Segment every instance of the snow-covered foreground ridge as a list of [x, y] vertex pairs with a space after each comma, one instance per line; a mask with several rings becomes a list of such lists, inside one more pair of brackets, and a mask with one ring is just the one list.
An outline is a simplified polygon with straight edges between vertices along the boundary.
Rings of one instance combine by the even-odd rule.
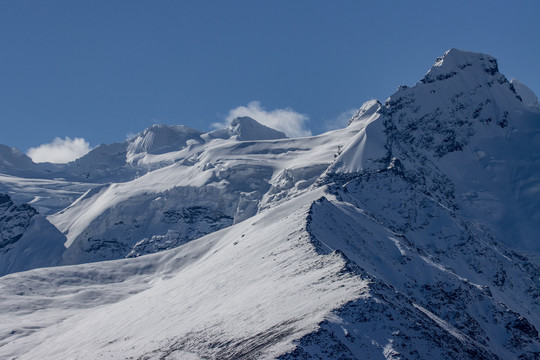
[[448, 359], [536, 359], [540, 357], [540, 268], [538, 264], [540, 219], [540, 114], [536, 96], [520, 82], [510, 83], [498, 70], [497, 61], [491, 56], [452, 49], [439, 58], [423, 79], [413, 87], [402, 87], [383, 104], [374, 100], [364, 104], [346, 128], [307, 138], [289, 139], [249, 118], [238, 118], [226, 129], [205, 133], [182, 126], [153, 126], [125, 143], [100, 146], [81, 159], [66, 165], [34, 164], [12, 148], [0, 147], [0, 190], [10, 195], [0, 197], [0, 268], [4, 274], [44, 266], [68, 265], [15, 273], [0, 278], [0, 358], [15, 359], [187, 359], [196, 358], [367, 359], [441, 358]]
[[256, 358], [272, 357], [293, 349], [292, 341], [315, 330], [317, 324], [329, 316], [331, 310], [361, 296], [367, 296], [367, 282], [345, 271], [346, 262], [340, 254], [318, 255], [303, 225], [308, 208], [303, 205], [307, 199], [301, 199], [258, 215], [240, 225], [226, 229], [167, 252], [135, 259], [53, 269], [46, 269], [3, 277], [2, 286], [2, 327], [11, 331], [3, 336], [0, 349], [1, 358], [95, 359], [102, 356], [116, 358], [137, 358], [143, 355], [149, 358], [188, 358], [190, 353], [202, 357], [233, 358], [243, 357]]

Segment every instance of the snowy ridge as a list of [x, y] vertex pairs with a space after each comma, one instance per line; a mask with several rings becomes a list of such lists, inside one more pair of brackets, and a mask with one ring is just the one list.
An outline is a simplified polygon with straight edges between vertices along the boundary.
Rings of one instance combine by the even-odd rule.
[[[374, 100], [366, 102], [345, 128], [307, 138], [289, 139], [247, 117], [234, 120], [230, 127], [205, 134], [185, 127], [154, 126], [124, 143], [104, 146], [42, 179], [28, 179], [12, 174], [0, 175], [0, 180], [10, 194], [23, 192], [22, 180], [34, 187], [19, 196], [59, 196], [63, 204], [70, 197], [59, 190], [69, 184], [79, 198], [47, 218], [65, 235], [60, 264], [87, 264], [40, 269], [0, 277], [0, 357], [23, 359], [91, 358], [188, 359], [223, 358], [252, 359], [401, 359], [405, 358], [484, 359], [537, 359], [540, 355], [540, 276], [538, 235], [540, 220], [540, 113], [529, 101], [522, 88], [513, 86], [498, 70], [498, 63], [492, 56], [451, 49], [435, 62], [424, 78], [413, 87], [401, 87], [383, 104]], [[65, 174], [64, 180], [54, 180], [53, 174]]]
[[[366, 283], [358, 277], [342, 271], [346, 263], [340, 254], [318, 255], [305, 232], [306, 205], [316, 194], [310, 194], [295, 201], [264, 212], [245, 222], [167, 252], [128, 260], [54, 269], [43, 269], [28, 273], [10, 275], [2, 278], [1, 324], [4, 329], [12, 329], [0, 342], [0, 356], [23, 359], [92, 358], [109, 354], [157, 359], [169, 356], [173, 357], [252, 358], [270, 358], [292, 349], [292, 340], [313, 331], [332, 309], [361, 296], [368, 296]], [[45, 306], [34, 303], [34, 294], [48, 300]], [[36, 310], [30, 315], [24, 315], [26, 306], [35, 306]], [[30, 345], [42, 338], [48, 339], [40, 346]], [[39, 328], [34, 327], [35, 319], [41, 319]], [[63, 289], [59, 292], [49, 290], [58, 286]], [[27, 277], [29, 281], [19, 281], [20, 276]], [[61, 319], [60, 327], [51, 326]], [[65, 347], [67, 339], [73, 346]], [[290, 215], [283, 219], [283, 211]], [[28, 350], [20, 353], [23, 346]]]
[[[456, 359], [473, 358], [475, 353], [480, 358], [494, 358], [496, 353], [503, 358], [512, 358], [515, 352], [533, 353], [539, 350], [538, 328], [540, 320], [537, 314], [540, 306], [538, 280], [540, 269], [500, 245], [496, 245], [484, 234], [472, 233], [467, 224], [458, 224], [449, 211], [430, 201], [417, 203], [414, 198], [406, 199], [411, 208], [402, 209], [407, 212], [414, 208], [422, 208], [429, 214], [418, 228], [397, 232], [386, 226], [392, 226], [390, 219], [402, 218], [399, 208], [393, 213], [386, 208], [386, 218], [370, 213], [355, 205], [367, 192], [377, 197], [377, 190], [366, 185], [359, 189], [360, 181], [353, 181], [342, 187], [334, 187], [337, 197], [327, 195], [312, 205], [307, 229], [324, 253], [337, 249], [345, 254], [352, 269], [374, 283], [370, 287], [371, 298], [349, 304], [335, 313], [342, 319], [338, 324], [326, 322], [320, 331], [301, 340], [295, 356], [303, 353], [308, 358], [326, 350], [325, 358], [338, 358], [344, 354], [339, 349], [334, 353], [314, 345], [330, 343], [353, 358], [377, 358], [385, 344], [391, 343], [396, 356], [414, 357], [418, 353], [439, 353], [439, 357]], [[431, 340], [424, 335], [426, 325], [418, 327], [411, 318], [422, 324], [434, 320], [437, 326], [432, 326], [433, 338], [444, 339], [443, 343], [434, 348]], [[382, 207], [397, 196], [393, 193], [380, 200]], [[413, 189], [401, 188], [400, 193], [414, 193]], [[517, 299], [515, 293], [530, 295]], [[498, 326], [505, 323], [505, 332]], [[365, 202], [374, 202], [369, 197]], [[340, 236], [331, 236], [339, 231]], [[453, 351], [458, 346], [462, 351]]]

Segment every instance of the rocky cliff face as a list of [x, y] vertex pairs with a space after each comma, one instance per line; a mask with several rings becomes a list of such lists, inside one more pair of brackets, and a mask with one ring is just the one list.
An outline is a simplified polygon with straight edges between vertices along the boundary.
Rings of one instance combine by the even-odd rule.
[[26, 203], [18, 206], [13, 203], [8, 195], [4, 194], [0, 194], [0, 250], [4, 253], [10, 250], [23, 235], [29, 226], [32, 218], [37, 215], [37, 211]]
[[0, 194], [0, 276], [8, 273], [32, 269], [37, 267], [54, 266], [61, 263], [64, 250], [65, 237], [51, 224], [31, 206], [27, 204], [15, 205], [7, 194]]

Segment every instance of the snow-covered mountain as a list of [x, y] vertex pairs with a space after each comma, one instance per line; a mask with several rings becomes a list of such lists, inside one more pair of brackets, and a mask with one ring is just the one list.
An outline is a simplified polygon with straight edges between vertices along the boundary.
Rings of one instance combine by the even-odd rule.
[[31, 168], [35, 165], [30, 158], [15, 148], [11, 148], [5, 145], [0, 145], [0, 171], [5, 172], [23, 172]]
[[[420, 82], [412, 88], [402, 87], [390, 97], [366, 127], [347, 147], [330, 169], [328, 173], [347, 174], [351, 177], [391, 169], [403, 172], [402, 177], [427, 196], [468, 219], [474, 219], [482, 226], [488, 226], [491, 233], [510, 247], [533, 254], [540, 254], [540, 242], [536, 234], [540, 220], [540, 153], [539, 112], [537, 108], [525, 106], [513, 86], [497, 69], [497, 61], [488, 55], [468, 53], [453, 49], [440, 58]], [[388, 212], [382, 210], [380, 216], [388, 216]]]
[[249, 118], [236, 118], [228, 128], [205, 133], [182, 126], [155, 125], [124, 143], [100, 146], [82, 158], [63, 166], [36, 165], [11, 148], [0, 148], [0, 189], [17, 201], [33, 205], [16, 205], [6, 194], [1, 198], [0, 215], [2, 253], [13, 265], [2, 267], [3, 274], [44, 266], [67, 265], [11, 274], [0, 278], [0, 358], [91, 359], [100, 357], [154, 359], [228, 358], [245, 359], [409, 359], [428, 358], [461, 359], [540, 359], [540, 240], [540, 112], [533, 92], [517, 81], [509, 82], [498, 70], [497, 61], [491, 56], [452, 49], [445, 53], [414, 87], [401, 87], [385, 102], [367, 101], [351, 119], [348, 127], [312, 137], [292, 139]]

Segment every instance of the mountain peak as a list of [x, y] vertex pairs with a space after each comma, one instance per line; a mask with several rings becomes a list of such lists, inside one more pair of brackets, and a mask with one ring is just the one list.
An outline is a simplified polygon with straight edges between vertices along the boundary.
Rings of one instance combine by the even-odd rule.
[[203, 132], [183, 125], [174, 125], [154, 124], [128, 141], [126, 156], [127, 162], [131, 164], [140, 162], [144, 163], [149, 156], [160, 155], [181, 150], [191, 145], [203, 142], [200, 136]]
[[250, 117], [245, 116], [243, 117], [238, 117], [232, 120], [229, 130], [230, 137], [240, 141], [263, 140], [270, 140], [286, 138], [286, 134], [277, 130], [273, 129], [258, 122]]
[[[403, 86], [387, 100], [382, 111], [387, 115], [393, 118], [398, 129], [406, 134], [419, 133], [420, 129], [424, 129], [422, 137], [429, 137], [430, 141], [421, 141], [413, 145], [422, 148], [428, 143], [437, 146], [441, 145], [449, 151], [439, 151], [440, 156], [463, 147], [474, 133], [484, 133], [494, 126], [504, 129], [510, 124], [512, 116], [519, 109], [524, 110], [522, 99], [517, 93], [514, 87], [498, 69], [497, 60], [489, 55], [452, 49], [439, 58], [419, 83], [412, 87]], [[440, 136], [439, 142], [435, 136], [432, 140], [433, 130]]]
[[34, 164], [32, 160], [26, 155], [20, 152], [18, 149], [9, 147], [5, 145], [0, 144], [0, 170], [10, 173], [14, 170], [27, 170], [32, 168]]
[[468, 77], [475, 72], [478, 74], [494, 75], [499, 74], [497, 59], [489, 55], [481, 53], [469, 52], [453, 48], [445, 52], [443, 56], [437, 58], [434, 64], [421, 81], [421, 83], [431, 83], [437, 81], [442, 81], [455, 76], [461, 73], [466, 73]]
[[374, 114], [381, 109], [382, 105], [381, 104], [378, 100], [369, 100], [364, 103], [361, 107], [349, 121], [348, 125], [349, 125], [360, 120], [364, 118], [369, 117]]
[[490, 55], [464, 51], [452, 48], [439, 57], [423, 79], [412, 87], [402, 86], [381, 105], [375, 101], [366, 102], [351, 120], [350, 124], [365, 119], [365, 127], [342, 151], [331, 171], [353, 172], [387, 168], [394, 157], [400, 158], [404, 154], [396, 155], [406, 147], [409, 154], [415, 152], [432, 155], [436, 161], [450, 153], [463, 150], [469, 143], [497, 137], [502, 139], [508, 137], [508, 127], [515, 128], [518, 124], [512, 124], [518, 117], [523, 108], [523, 101], [512, 84], [498, 70], [497, 60]]
[[155, 124], [142, 132], [132, 139], [130, 141], [128, 148], [128, 153], [141, 153], [160, 154], [172, 151], [177, 151], [187, 146], [187, 142], [190, 140], [200, 141], [200, 136], [202, 132], [183, 125], [174, 125], [172, 126], [160, 124]]

